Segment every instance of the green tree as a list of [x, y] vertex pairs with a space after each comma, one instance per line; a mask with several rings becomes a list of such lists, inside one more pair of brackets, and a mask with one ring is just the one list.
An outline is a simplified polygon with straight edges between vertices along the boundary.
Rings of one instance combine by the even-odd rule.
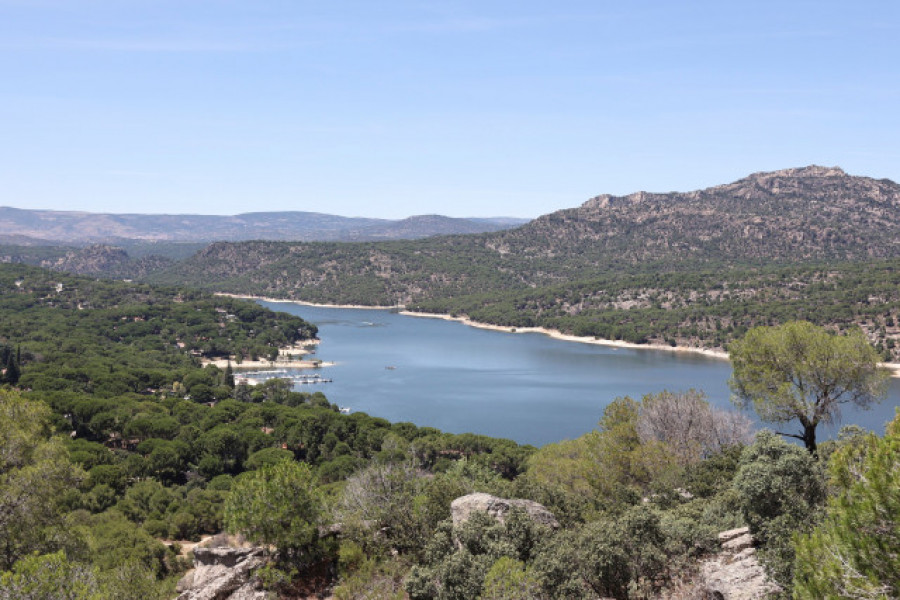
[[235, 384], [235, 380], [231, 363], [230, 358], [227, 363], [226, 368], [224, 374], [224, 385], [234, 390]]
[[56, 550], [64, 529], [62, 522], [64, 514], [62, 500], [66, 492], [76, 486], [84, 473], [72, 465], [61, 441], [51, 437], [50, 412], [44, 404], [24, 399], [16, 392], [0, 390], [0, 568], [8, 569], [18, 559], [34, 551]]
[[146, 567], [133, 561], [111, 570], [103, 571], [85, 564], [70, 561], [61, 550], [52, 554], [39, 555], [35, 554], [23, 558], [17, 562], [11, 571], [0, 574], [0, 598], [7, 600], [132, 600], [136, 598], [143, 600], [161, 600], [173, 596], [165, 582], [158, 581]]
[[539, 582], [526, 568], [523, 562], [504, 556], [497, 560], [486, 574], [483, 589], [482, 600], [536, 600], [541, 599]]
[[70, 562], [65, 556], [63, 551], [52, 554], [28, 556], [17, 562], [11, 571], [0, 574], [0, 598], [7, 600], [100, 600], [101, 597], [94, 572], [86, 566]]
[[344, 535], [367, 547], [378, 544], [397, 550], [402, 554], [421, 552], [432, 530], [428, 512], [429, 505], [426, 498], [421, 495], [426, 481], [417, 470], [408, 464], [374, 464], [348, 478], [347, 482], [335, 506], [336, 517], [345, 527]]
[[732, 486], [738, 492], [740, 513], [761, 546], [761, 558], [769, 573], [785, 590], [790, 588], [792, 577], [793, 554], [792, 537], [795, 533], [808, 531], [818, 522], [826, 496], [825, 478], [820, 461], [797, 445], [786, 442], [769, 430], [759, 432], [754, 443], [744, 448]]
[[836, 335], [805, 321], [792, 321], [776, 327], [756, 327], [729, 347], [734, 372], [730, 384], [735, 394], [734, 401], [740, 407], [752, 406], [763, 422], [782, 423], [798, 420], [802, 428], [800, 433], [778, 433], [802, 440], [810, 453], [817, 453], [816, 430], [820, 423], [831, 423], [839, 418], [841, 405], [851, 404], [866, 409], [884, 397], [886, 391], [887, 371], [879, 366], [879, 355], [869, 344], [861, 331], [855, 330], [845, 335]]
[[563, 600], [579, 600], [585, 598], [613, 598], [618, 599], [659, 597], [653, 590], [665, 577], [668, 558], [665, 552], [665, 536], [661, 529], [658, 513], [645, 506], [635, 506], [618, 516], [599, 519], [581, 527], [563, 531], [547, 540], [540, 548], [531, 567], [544, 588], [546, 597]]
[[[461, 600], [480, 597], [489, 571], [501, 558], [506, 557], [512, 560], [497, 567], [492, 579], [494, 598], [500, 598], [504, 592], [511, 592], [508, 586], [521, 585], [527, 588], [536, 587], [537, 577], [519, 572], [532, 558], [537, 546], [552, 533], [549, 527], [536, 523], [521, 509], [512, 509], [502, 522], [483, 512], [475, 512], [463, 523], [454, 528], [449, 519], [441, 522], [432, 538], [425, 546], [423, 560], [411, 570], [406, 582], [406, 588], [412, 600]], [[504, 596], [510, 598], [526, 598], [529, 596]]]
[[867, 451], [861, 452], [859, 447], [849, 446], [839, 449], [831, 459], [832, 482], [838, 487], [838, 493], [829, 503], [823, 523], [808, 535], [796, 539], [795, 597], [800, 600], [848, 598], [853, 599], [883, 599], [900, 597], [900, 416], [889, 425], [886, 435], [880, 439], [873, 435], [867, 436], [865, 443]]
[[245, 535], [255, 543], [275, 546], [282, 560], [298, 560], [314, 553], [318, 537], [317, 525], [321, 509], [319, 495], [315, 487], [312, 473], [307, 465], [289, 460], [285, 460], [243, 475], [235, 480], [226, 504], [224, 518], [228, 530]]
[[11, 352], [6, 364], [3, 380], [11, 385], [15, 386], [18, 382], [21, 376], [18, 362], [14, 355]]

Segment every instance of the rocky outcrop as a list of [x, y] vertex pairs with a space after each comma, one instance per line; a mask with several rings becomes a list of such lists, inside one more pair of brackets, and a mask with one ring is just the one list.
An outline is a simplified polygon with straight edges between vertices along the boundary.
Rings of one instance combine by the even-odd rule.
[[179, 593], [177, 600], [265, 600], [268, 595], [263, 591], [257, 589], [252, 577], [254, 571], [265, 563], [264, 552], [262, 548], [242, 548], [222, 547], [212, 548], [196, 547], [194, 551], [194, 568], [185, 575], [179, 582], [176, 589]]
[[474, 493], [455, 499], [451, 504], [451, 514], [454, 528], [466, 522], [473, 513], [480, 512], [485, 513], [503, 523], [506, 516], [512, 509], [517, 508], [522, 510], [535, 522], [555, 528], [559, 528], [559, 524], [552, 512], [537, 502], [521, 499], [504, 499], [484, 493]]
[[716, 600], [761, 600], [780, 590], [779, 586], [770, 580], [757, 560], [753, 537], [746, 526], [720, 533], [718, 537], [723, 552], [703, 562], [701, 566], [701, 574], [705, 586]]

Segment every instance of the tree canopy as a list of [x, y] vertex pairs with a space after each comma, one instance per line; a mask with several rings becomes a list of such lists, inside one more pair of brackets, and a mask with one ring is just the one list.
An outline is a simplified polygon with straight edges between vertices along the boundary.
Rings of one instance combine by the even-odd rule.
[[879, 366], [879, 356], [859, 330], [838, 336], [805, 321], [792, 321], [776, 327], [756, 327], [729, 347], [734, 376], [730, 382], [736, 404], [742, 407], [752, 407], [763, 421], [782, 424], [797, 419], [802, 427], [800, 433], [778, 433], [802, 440], [809, 452], [817, 452], [816, 429], [820, 423], [832, 423], [840, 419], [840, 405], [851, 404], [864, 409], [881, 400], [886, 392], [887, 371]]
[[308, 465], [287, 459], [246, 474], [235, 482], [225, 507], [225, 519], [227, 527], [232, 531], [244, 533], [252, 542], [276, 546], [281, 556], [300, 556], [312, 550], [318, 538], [318, 522], [321, 509], [315, 486], [314, 477]]
[[795, 597], [802, 600], [847, 598], [862, 599], [896, 598], [900, 592], [900, 416], [889, 425], [886, 436], [880, 438], [872, 434], [864, 434], [856, 445], [848, 445], [838, 450], [831, 460], [832, 483], [838, 493], [829, 502], [825, 519], [814, 531], [797, 539], [797, 556]]

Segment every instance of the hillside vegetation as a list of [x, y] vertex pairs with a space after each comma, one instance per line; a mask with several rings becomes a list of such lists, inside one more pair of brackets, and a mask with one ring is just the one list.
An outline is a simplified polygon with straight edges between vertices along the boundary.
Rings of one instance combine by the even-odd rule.
[[[16, 264], [0, 265], [0, 588], [13, 597], [172, 598], [174, 583], [189, 565], [179, 546], [227, 530], [261, 546], [267, 558], [254, 583], [286, 599], [330, 592], [337, 599], [678, 599], [713, 597], [703, 562], [719, 553], [718, 532], [747, 524], [756, 539], [756, 555], [783, 597], [897, 597], [898, 422], [882, 438], [851, 426], [812, 453], [767, 431], [752, 436], [745, 416], [714, 409], [697, 390], [668, 391], [610, 402], [593, 432], [539, 448], [472, 434], [453, 435], [410, 423], [394, 423], [362, 413], [344, 415], [321, 393], [300, 393], [278, 378], [253, 387], [235, 382], [233, 369], [204, 365], [202, 359], [270, 357], [316, 336], [316, 328], [304, 320], [210, 292], [226, 291], [364, 304], [402, 304], [513, 327], [542, 326], [588, 336], [721, 347], [753, 327], [802, 318], [842, 330], [860, 325], [884, 356], [896, 356], [900, 322], [900, 258], [897, 246], [898, 185], [816, 167], [748, 177], [734, 184], [688, 194], [601, 197], [508, 232], [397, 242], [351, 244], [260, 242], [214, 244], [179, 264], [143, 259], [147, 270], [134, 272], [135, 258], [104, 246], [55, 253], [35, 246], [31, 256], [64, 269], [104, 272], [111, 277], [145, 275], [174, 285], [95, 280]], [[539, 503], [553, 514], [549, 525], [512, 509], [503, 520], [479, 513], [460, 523], [450, 518], [453, 499], [475, 492]]]
[[626, 340], [720, 348], [751, 326], [800, 317], [839, 328], [861, 326], [885, 357], [897, 358], [897, 271], [900, 255], [900, 184], [848, 175], [839, 169], [814, 166], [752, 175], [731, 184], [688, 193], [651, 194], [642, 192], [623, 197], [598, 196], [579, 207], [546, 215], [519, 228], [495, 233], [441, 237], [415, 241], [349, 244], [265, 242], [217, 243], [167, 269], [148, 274], [151, 281], [192, 285], [213, 290], [320, 302], [409, 307], [413, 310], [453, 314], [510, 327], [541, 326], [575, 334]]
[[[809, 598], [838, 593], [846, 581], [887, 598], [896, 593], [896, 539], [875, 532], [896, 530], [897, 423], [883, 439], [850, 427], [837, 440], [820, 444], [818, 457], [767, 432], [751, 438], [745, 417], [711, 408], [700, 391], [665, 392], [611, 402], [593, 432], [538, 449], [473, 434], [453, 435], [408, 423], [393, 423], [361, 413], [343, 415], [320, 393], [298, 393], [283, 379], [251, 387], [235, 384], [231, 370], [201, 365], [200, 357], [271, 354], [281, 345], [309, 340], [316, 328], [296, 317], [263, 309], [258, 304], [179, 289], [87, 279], [15, 265], [0, 267], [0, 433], [0, 589], [12, 598], [172, 598], [174, 582], [189, 564], [178, 553], [179, 545], [227, 529], [266, 547], [268, 565], [257, 573], [257, 584], [287, 599], [332, 592], [336, 599], [625, 599], [710, 597], [699, 561], [718, 552], [717, 532], [747, 523], [758, 541], [760, 558], [787, 598], [793, 590]], [[451, 520], [451, 501], [472, 491], [539, 502], [553, 513], [551, 522], [536, 522], [516, 508], [499, 520], [481, 513], [459, 523]], [[863, 525], [865, 535], [855, 539], [847, 518]]]

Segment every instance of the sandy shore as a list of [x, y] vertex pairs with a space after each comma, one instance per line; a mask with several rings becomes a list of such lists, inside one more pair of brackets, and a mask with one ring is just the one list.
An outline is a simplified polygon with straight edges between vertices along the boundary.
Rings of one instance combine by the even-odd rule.
[[224, 293], [215, 293], [215, 295], [241, 299], [260, 300], [275, 303], [289, 303], [313, 307], [352, 309], [375, 310], [379, 310], [402, 309], [402, 306], [376, 306], [364, 305], [342, 304], [335, 304], [315, 303], [297, 300], [274, 298], [270, 297], [247, 295]]
[[417, 317], [432, 318], [459, 322], [472, 327], [510, 333], [540, 333], [559, 340], [620, 348], [660, 350], [674, 352], [686, 352], [695, 353], [714, 358], [728, 360], [728, 355], [725, 351], [694, 347], [660, 345], [656, 344], [639, 344], [615, 340], [600, 339], [593, 337], [583, 337], [565, 334], [559, 331], [538, 327], [521, 327], [501, 326], [482, 323], [463, 317], [455, 317], [448, 315], [433, 313], [425, 313], [406, 311], [402, 310], [400, 314]]
[[[318, 307], [380, 310], [393, 309], [401, 309], [399, 314], [416, 317], [431, 318], [452, 321], [456, 321], [472, 327], [509, 333], [540, 333], [558, 340], [620, 348], [643, 349], [686, 353], [694, 353], [717, 359], [728, 360], [728, 353], [723, 350], [717, 350], [705, 348], [654, 344], [638, 344], [615, 340], [598, 339], [593, 337], [581, 337], [567, 334], [554, 330], [538, 327], [521, 327], [501, 326], [477, 322], [465, 317], [455, 317], [444, 314], [415, 312], [404, 310], [402, 306], [375, 306], [324, 304], [247, 295], [241, 295], [220, 293], [219, 295], [237, 298], [260, 300], [282, 303], [290, 303]], [[900, 377], [900, 363], [881, 363], [886, 368], [890, 371], [891, 377]]]
[[882, 366], [890, 370], [891, 374], [891, 377], [900, 377], [900, 363], [891, 362], [893, 363], [882, 363]]
[[308, 348], [321, 342], [317, 339], [305, 340], [294, 345], [279, 348], [279, 357], [274, 361], [267, 359], [250, 360], [245, 358], [240, 364], [234, 358], [213, 360], [201, 359], [203, 366], [211, 364], [224, 370], [230, 362], [232, 370], [250, 370], [264, 368], [314, 368], [331, 366], [335, 363], [322, 361], [318, 359], [309, 359], [303, 358], [313, 352]]
[[[265, 368], [283, 368], [310, 369], [333, 366], [335, 363], [326, 361], [293, 359], [291, 360], [279, 360], [275, 361], [265, 360], [245, 360], [238, 364], [233, 360], [229, 361], [234, 371], [247, 370], [253, 370]], [[221, 369], [225, 369], [229, 362], [227, 359], [219, 359], [202, 361], [204, 366], [208, 364], [214, 365]]]
[[[728, 360], [730, 355], [723, 350], [717, 350], [704, 348], [653, 344], [638, 344], [615, 340], [598, 339], [593, 337], [582, 337], [564, 334], [558, 331], [537, 327], [519, 327], [501, 326], [477, 322], [467, 318], [434, 313], [425, 313], [413, 312], [403, 310], [400, 314], [417, 317], [432, 318], [459, 322], [472, 327], [510, 333], [540, 333], [556, 339], [573, 342], [623, 348], [658, 350], [662, 351], [695, 353], [717, 359]], [[890, 376], [900, 378], [900, 363], [880, 363], [890, 371]]]

